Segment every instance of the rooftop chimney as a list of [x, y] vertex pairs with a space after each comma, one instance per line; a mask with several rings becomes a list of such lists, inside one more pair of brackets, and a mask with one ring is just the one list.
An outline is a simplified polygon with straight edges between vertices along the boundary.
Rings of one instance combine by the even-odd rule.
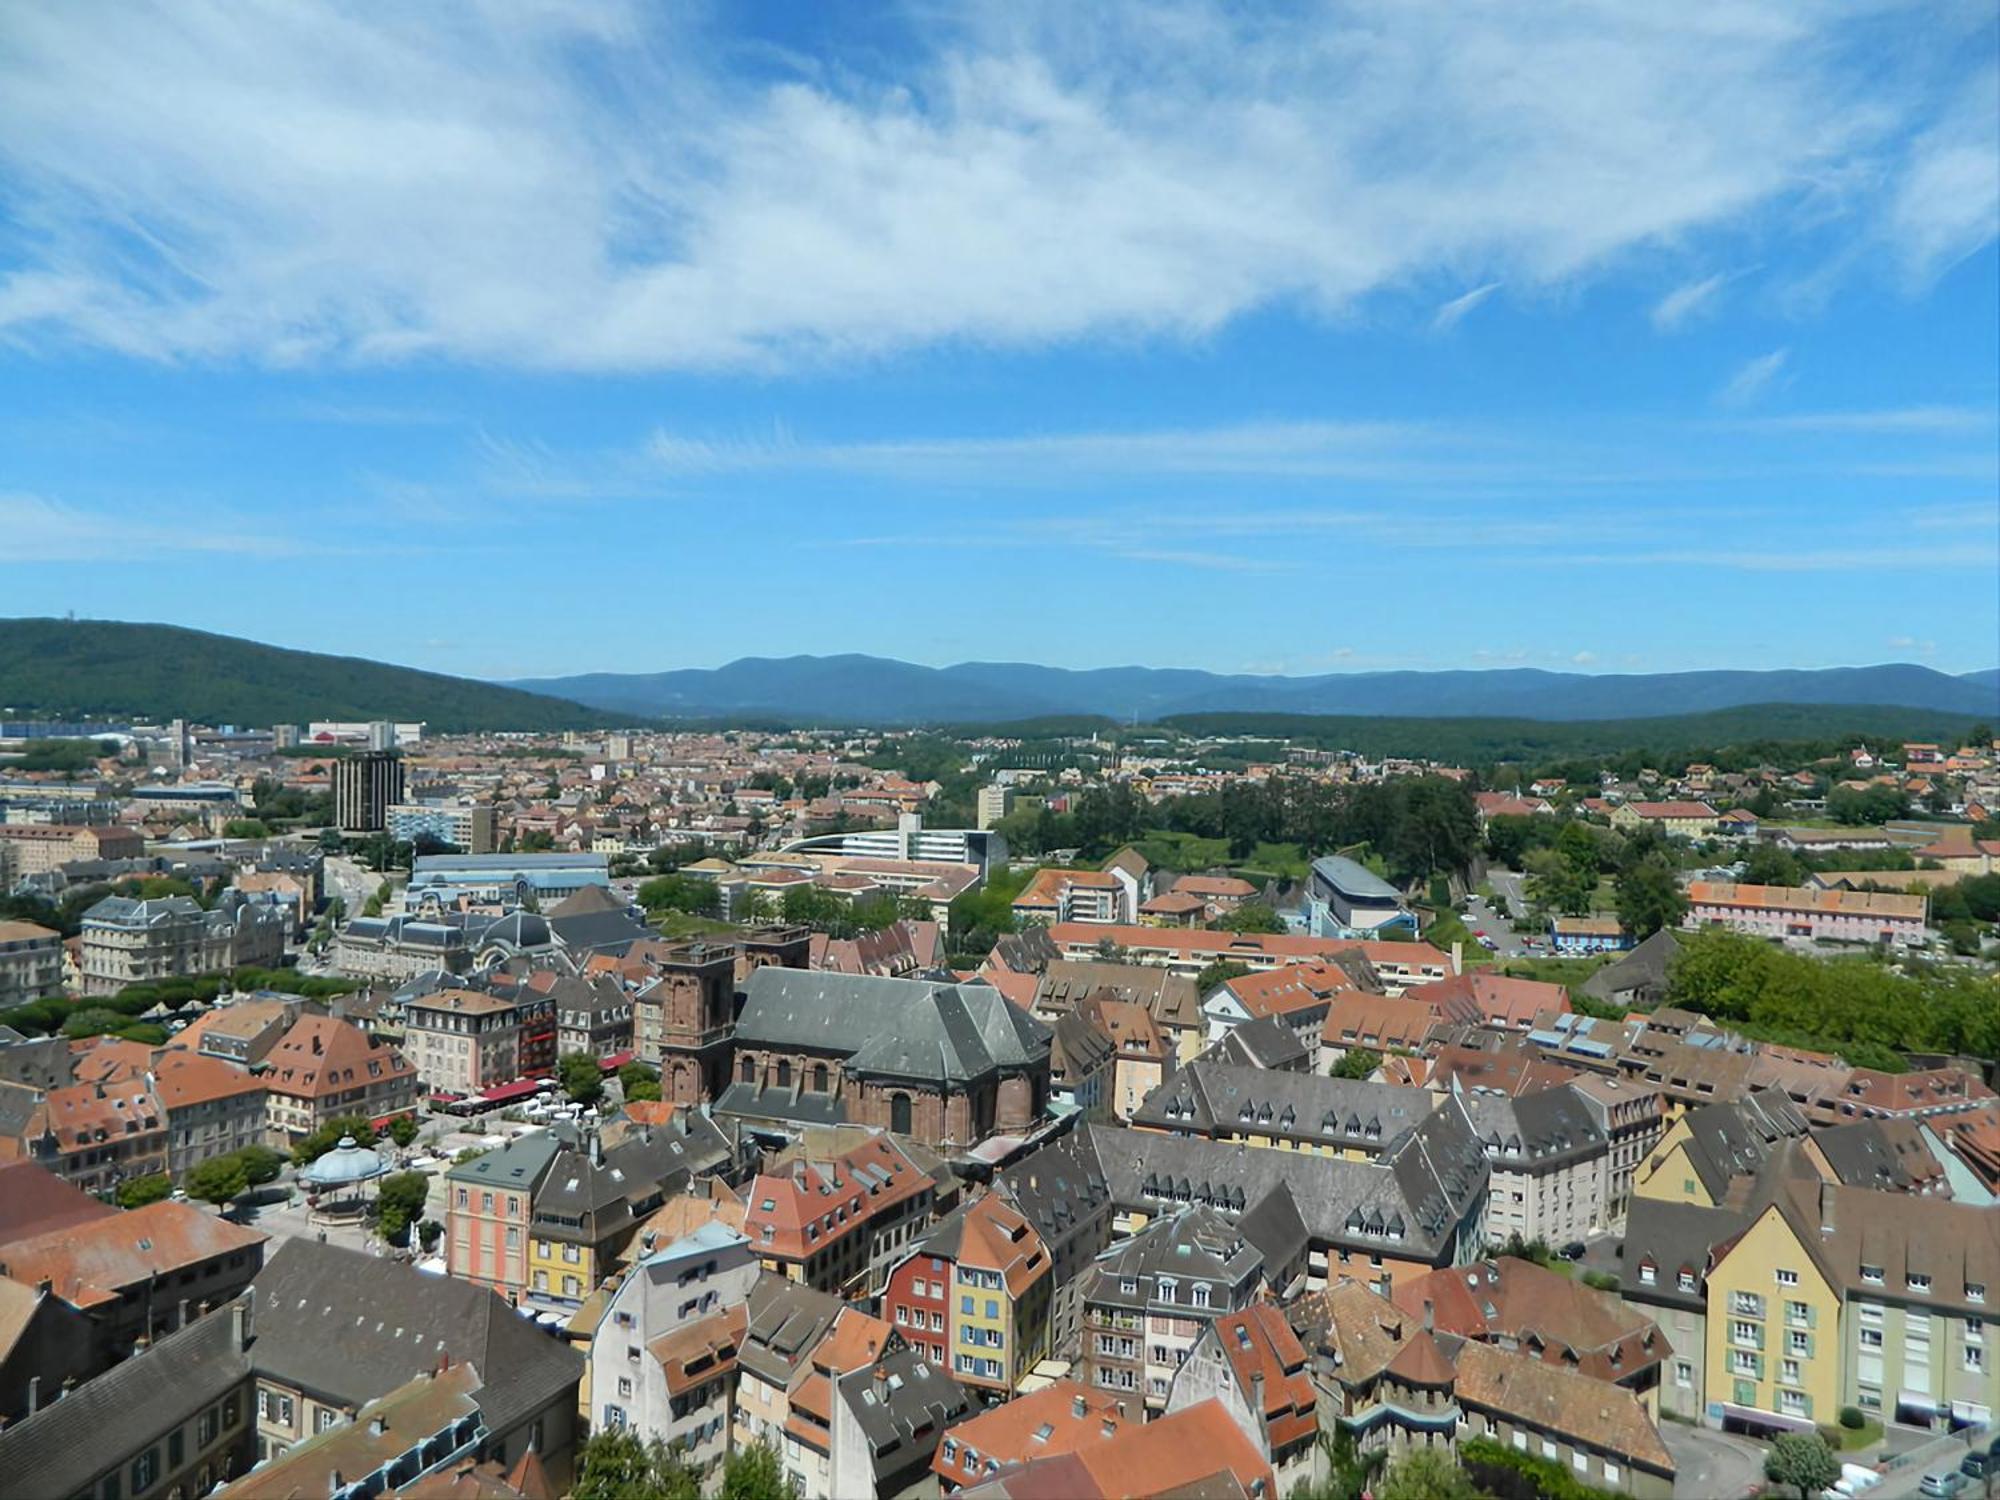
[[1073, 1397], [1072, 1402], [1072, 1413], [1073, 1417], [1080, 1419], [1087, 1414], [1087, 1403], [1085, 1397], [1080, 1394]]
[[177, 1328], [186, 1328], [189, 1323], [188, 1311], [189, 1299], [180, 1299], [178, 1306], [178, 1313]]
[[1262, 1371], [1255, 1371], [1251, 1376], [1253, 1414], [1261, 1421], [1265, 1410], [1265, 1378]]
[[247, 1348], [255, 1338], [254, 1316], [256, 1295], [254, 1287], [247, 1289], [231, 1307], [232, 1334], [238, 1348]]

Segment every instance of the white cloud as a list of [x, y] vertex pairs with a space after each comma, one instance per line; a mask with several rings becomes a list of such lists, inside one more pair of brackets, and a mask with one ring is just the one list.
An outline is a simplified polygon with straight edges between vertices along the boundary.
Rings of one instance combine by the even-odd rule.
[[1708, 309], [1729, 279], [1726, 274], [1719, 273], [1677, 287], [1660, 300], [1653, 308], [1651, 318], [1655, 328], [1663, 332], [1673, 330], [1693, 316]]
[[302, 550], [294, 540], [265, 533], [244, 522], [228, 517], [184, 514], [176, 525], [164, 526], [75, 508], [32, 494], [0, 493], [0, 567], [10, 565], [117, 560], [140, 562], [162, 554], [187, 553], [287, 556]]
[[1946, 436], [1989, 430], [1996, 425], [1995, 413], [1989, 409], [1932, 406], [1877, 410], [1834, 411], [1739, 419], [1734, 425], [1749, 430], [1780, 432], [1881, 434], [1913, 436], [1934, 435]]
[[[1993, 235], [1979, 105], [1964, 35], [1937, 36], [1913, 4], [1903, 34], [1930, 67], [1878, 68], [1879, 16], [1767, 0], [1707, 0], [1664, 9], [1571, 1], [1519, 14], [1428, 0], [1356, 0], [1300, 16], [1191, 0], [1078, 7], [1055, 0], [906, 16], [899, 42], [797, 61], [703, 29], [700, 10], [633, 3], [348, 7], [321, 0], [178, 0], [107, 10], [89, 3], [10, 9], [0, 86], [0, 336], [40, 345], [73, 341], [155, 359], [374, 362], [424, 356], [559, 369], [763, 368], [884, 353], [948, 340], [1027, 348], [1094, 336], [1199, 338], [1249, 310], [1287, 303], [1332, 316], [1448, 278], [1546, 289], [1737, 227], [1786, 236], [1802, 194], [1818, 194], [1814, 233], [1834, 214], [1848, 240], [1878, 238], [1919, 277]], [[1957, 81], [1959, 103], [1938, 112], [1936, 77]]]
[[1578, 666], [1587, 666], [1596, 663], [1598, 658], [1594, 652], [1587, 650], [1579, 650], [1571, 656], [1571, 663]]
[[1886, 230], [1914, 280], [1926, 281], [1991, 241], [2000, 231], [2000, 135], [1996, 135], [1995, 121], [2000, 118], [2000, 67], [1988, 66], [1967, 84], [1936, 124], [1913, 140], [1893, 200]]
[[1789, 354], [1788, 348], [1781, 348], [1748, 360], [1735, 371], [1717, 394], [1718, 402], [1728, 406], [1746, 406], [1752, 404], [1768, 390], [1785, 367]]
[[1447, 332], [1454, 328], [1471, 312], [1492, 296], [1500, 287], [1500, 282], [1488, 282], [1440, 305], [1435, 311], [1431, 325], [1434, 332]]

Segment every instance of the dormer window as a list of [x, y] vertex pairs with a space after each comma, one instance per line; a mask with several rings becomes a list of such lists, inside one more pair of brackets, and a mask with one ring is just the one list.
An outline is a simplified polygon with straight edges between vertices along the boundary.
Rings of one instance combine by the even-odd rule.
[[1927, 1294], [1931, 1288], [1931, 1277], [1916, 1273], [1908, 1273], [1906, 1280], [1907, 1291]]
[[1864, 1264], [1860, 1266], [1860, 1276], [1864, 1282], [1875, 1285], [1883, 1285], [1885, 1278], [1883, 1268], [1879, 1266]]
[[1966, 1301], [1983, 1303], [1986, 1298], [1986, 1288], [1984, 1283], [1967, 1282], [1965, 1289]]

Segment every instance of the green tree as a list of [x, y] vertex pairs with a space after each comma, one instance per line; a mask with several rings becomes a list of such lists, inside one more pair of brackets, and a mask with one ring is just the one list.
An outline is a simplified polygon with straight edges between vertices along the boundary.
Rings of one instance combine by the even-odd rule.
[[164, 1173], [131, 1178], [119, 1185], [115, 1195], [120, 1208], [133, 1209], [165, 1199], [171, 1195], [173, 1188], [172, 1178]]
[[1367, 1079], [1382, 1064], [1382, 1054], [1366, 1048], [1349, 1047], [1334, 1065], [1330, 1076], [1347, 1079]]
[[416, 1140], [421, 1130], [419, 1122], [413, 1115], [401, 1114], [390, 1119], [386, 1126], [386, 1133], [394, 1144], [400, 1148], [408, 1149]]
[[1831, 1487], [1841, 1474], [1841, 1463], [1837, 1455], [1817, 1433], [1785, 1433], [1775, 1439], [1765, 1461], [1766, 1478], [1776, 1484], [1795, 1487], [1801, 1500], [1808, 1500], [1819, 1491]]
[[248, 1172], [242, 1159], [233, 1153], [213, 1158], [198, 1165], [188, 1175], [186, 1186], [190, 1196], [219, 1208], [230, 1203], [249, 1188]]
[[1287, 931], [1284, 921], [1272, 907], [1266, 903], [1249, 902], [1228, 913], [1214, 924], [1217, 929], [1240, 933], [1277, 934]]
[[1674, 870], [1664, 860], [1649, 858], [1619, 876], [1616, 886], [1617, 909], [1621, 921], [1636, 938], [1644, 939], [1663, 928], [1677, 926], [1687, 911], [1687, 900]]
[[785, 1472], [774, 1449], [763, 1442], [733, 1451], [724, 1461], [720, 1494], [721, 1500], [795, 1500], [799, 1493], [798, 1487]]
[[435, 1250], [445, 1231], [445, 1225], [434, 1219], [424, 1219], [418, 1226], [418, 1233], [421, 1248], [427, 1255]]
[[644, 1083], [657, 1083], [660, 1075], [656, 1069], [644, 1062], [635, 1060], [624, 1064], [618, 1071], [617, 1075], [621, 1088], [629, 1099], [631, 1088]]
[[1749, 884], [1783, 886], [1799, 886], [1804, 884], [1806, 876], [1804, 865], [1796, 856], [1774, 844], [1759, 842], [1745, 856], [1742, 881]]
[[603, 1073], [598, 1058], [587, 1052], [571, 1052], [559, 1059], [557, 1070], [558, 1079], [570, 1099], [586, 1106], [594, 1105], [602, 1098], [604, 1091]]
[[233, 1154], [241, 1161], [245, 1172], [247, 1185], [252, 1187], [265, 1185], [275, 1181], [283, 1174], [284, 1158], [279, 1152], [262, 1145], [251, 1145]]
[[1219, 960], [1203, 968], [1196, 977], [1197, 994], [1205, 998], [1216, 988], [1233, 980], [1249, 975], [1252, 971], [1243, 964], [1227, 960]]
[[1331, 1428], [1322, 1430], [1319, 1445], [1327, 1460], [1327, 1473], [1322, 1479], [1304, 1484], [1289, 1493], [1288, 1500], [1360, 1500], [1386, 1462], [1389, 1454], [1383, 1449], [1364, 1454], [1346, 1427], [1336, 1423]]
[[628, 1429], [608, 1429], [592, 1434], [577, 1446], [576, 1477], [570, 1493], [571, 1500], [700, 1500], [699, 1477], [657, 1438], [645, 1441]]
[[1553, 849], [1532, 850], [1526, 857], [1526, 893], [1530, 902], [1541, 911], [1573, 916], [1588, 915], [1597, 880], [1594, 874], [1584, 871]]
[[1377, 1500], [1479, 1500], [1479, 1494], [1470, 1477], [1448, 1453], [1435, 1449], [1414, 1449], [1392, 1463], [1373, 1492]]
[[382, 1179], [377, 1196], [377, 1230], [384, 1240], [399, 1246], [407, 1243], [411, 1225], [421, 1216], [429, 1194], [429, 1179], [424, 1173], [412, 1171], [391, 1175]]

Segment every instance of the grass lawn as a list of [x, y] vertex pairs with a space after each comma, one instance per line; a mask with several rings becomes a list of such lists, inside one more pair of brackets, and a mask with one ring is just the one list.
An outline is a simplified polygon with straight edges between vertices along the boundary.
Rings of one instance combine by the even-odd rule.
[[1573, 989], [1581, 984], [1600, 968], [1620, 955], [1594, 955], [1581, 958], [1565, 958], [1517, 956], [1505, 959], [1500, 972], [1510, 976], [1564, 985]]
[[1883, 1432], [1882, 1423], [1869, 1417], [1859, 1429], [1849, 1429], [1841, 1425], [1831, 1429], [1839, 1433], [1841, 1450], [1845, 1452], [1866, 1448], [1882, 1440]]
[[1221, 838], [1205, 838], [1191, 834], [1156, 830], [1148, 833], [1132, 845], [1151, 863], [1181, 872], [1200, 870], [1229, 863], [1229, 840]]
[[678, 939], [737, 932], [741, 929], [731, 922], [670, 910], [658, 914], [654, 923], [664, 938]]
[[1152, 830], [1132, 845], [1152, 863], [1184, 874], [1223, 866], [1254, 882], [1272, 879], [1300, 880], [1306, 877], [1309, 862], [1300, 846], [1294, 843], [1260, 843], [1245, 860], [1232, 860], [1228, 839], [1203, 837], [1186, 833]]

